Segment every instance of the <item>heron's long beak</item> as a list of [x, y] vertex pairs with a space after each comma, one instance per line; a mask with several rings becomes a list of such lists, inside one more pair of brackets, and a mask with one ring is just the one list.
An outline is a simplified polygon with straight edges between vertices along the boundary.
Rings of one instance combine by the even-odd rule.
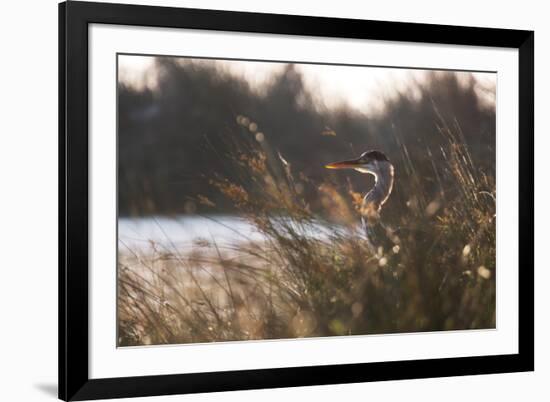
[[357, 168], [355, 167], [362, 165], [359, 163], [359, 159], [355, 159], [353, 160], [349, 160], [337, 162], [332, 163], [325, 165], [325, 168], [330, 169], [338, 169]]

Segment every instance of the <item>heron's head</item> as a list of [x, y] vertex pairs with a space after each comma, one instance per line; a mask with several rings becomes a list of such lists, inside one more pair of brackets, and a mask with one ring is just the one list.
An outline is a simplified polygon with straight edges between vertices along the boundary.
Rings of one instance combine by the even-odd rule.
[[376, 150], [371, 150], [363, 153], [359, 158], [337, 162], [332, 163], [325, 165], [325, 168], [332, 169], [353, 169], [362, 173], [368, 173], [376, 175], [380, 172], [382, 166], [390, 165], [389, 160], [384, 153]]

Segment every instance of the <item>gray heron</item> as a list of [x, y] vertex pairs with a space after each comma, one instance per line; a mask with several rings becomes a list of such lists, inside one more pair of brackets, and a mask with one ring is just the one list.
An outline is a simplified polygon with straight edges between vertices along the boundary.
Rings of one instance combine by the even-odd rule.
[[388, 199], [392, 191], [394, 182], [394, 167], [384, 153], [376, 150], [370, 150], [361, 154], [359, 158], [331, 163], [324, 166], [329, 169], [353, 169], [361, 173], [373, 175], [375, 180], [374, 186], [364, 197], [360, 209], [363, 227], [370, 247], [373, 252], [380, 256], [391, 249], [399, 250], [393, 247], [400, 241], [395, 235], [382, 224], [380, 217], [381, 209]]

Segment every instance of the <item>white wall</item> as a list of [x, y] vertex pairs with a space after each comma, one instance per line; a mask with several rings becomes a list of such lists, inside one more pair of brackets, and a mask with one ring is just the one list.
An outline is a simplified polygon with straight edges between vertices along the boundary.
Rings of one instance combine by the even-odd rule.
[[[57, 113], [57, 2], [52, 0], [27, 0], [1, 3], [0, 42], [2, 53], [0, 64], [0, 216], [0, 355], [0, 399], [8, 401], [30, 401], [53, 400], [56, 382], [57, 354]], [[550, 201], [546, 184], [549, 166], [545, 153], [549, 145], [550, 124], [547, 115], [550, 65], [550, 26], [544, 1], [525, 0], [517, 2], [466, 0], [447, 2], [439, 0], [333, 1], [328, 2], [285, 0], [269, 1], [233, 0], [229, 2], [221, 0], [141, 1], [150, 4], [356, 18], [529, 29], [536, 30], [536, 171], [537, 199], [536, 312], [537, 356], [535, 373], [482, 376], [271, 390], [266, 390], [158, 398], [153, 400], [180, 401], [271, 401], [307, 399], [318, 400], [358, 400], [457, 401], [490, 399], [495, 400], [548, 400], [547, 380], [550, 376], [550, 352], [547, 339], [550, 335], [548, 286], [550, 275], [544, 251], [548, 247], [545, 226], [549, 223], [547, 206]]]

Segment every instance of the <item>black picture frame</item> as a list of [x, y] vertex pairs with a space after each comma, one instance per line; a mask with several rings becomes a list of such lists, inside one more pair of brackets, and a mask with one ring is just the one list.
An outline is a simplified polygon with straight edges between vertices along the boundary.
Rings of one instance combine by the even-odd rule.
[[[328, 18], [266, 14], [71, 1], [59, 4], [59, 398], [66, 400], [80, 400], [283, 387], [496, 373], [534, 371], [534, 73], [534, 32], [528, 31]], [[519, 246], [519, 342], [517, 354], [320, 366], [98, 379], [89, 379], [88, 268], [89, 254], [88, 219], [88, 25], [92, 23], [196, 29], [379, 40], [513, 48], [519, 51]]]

